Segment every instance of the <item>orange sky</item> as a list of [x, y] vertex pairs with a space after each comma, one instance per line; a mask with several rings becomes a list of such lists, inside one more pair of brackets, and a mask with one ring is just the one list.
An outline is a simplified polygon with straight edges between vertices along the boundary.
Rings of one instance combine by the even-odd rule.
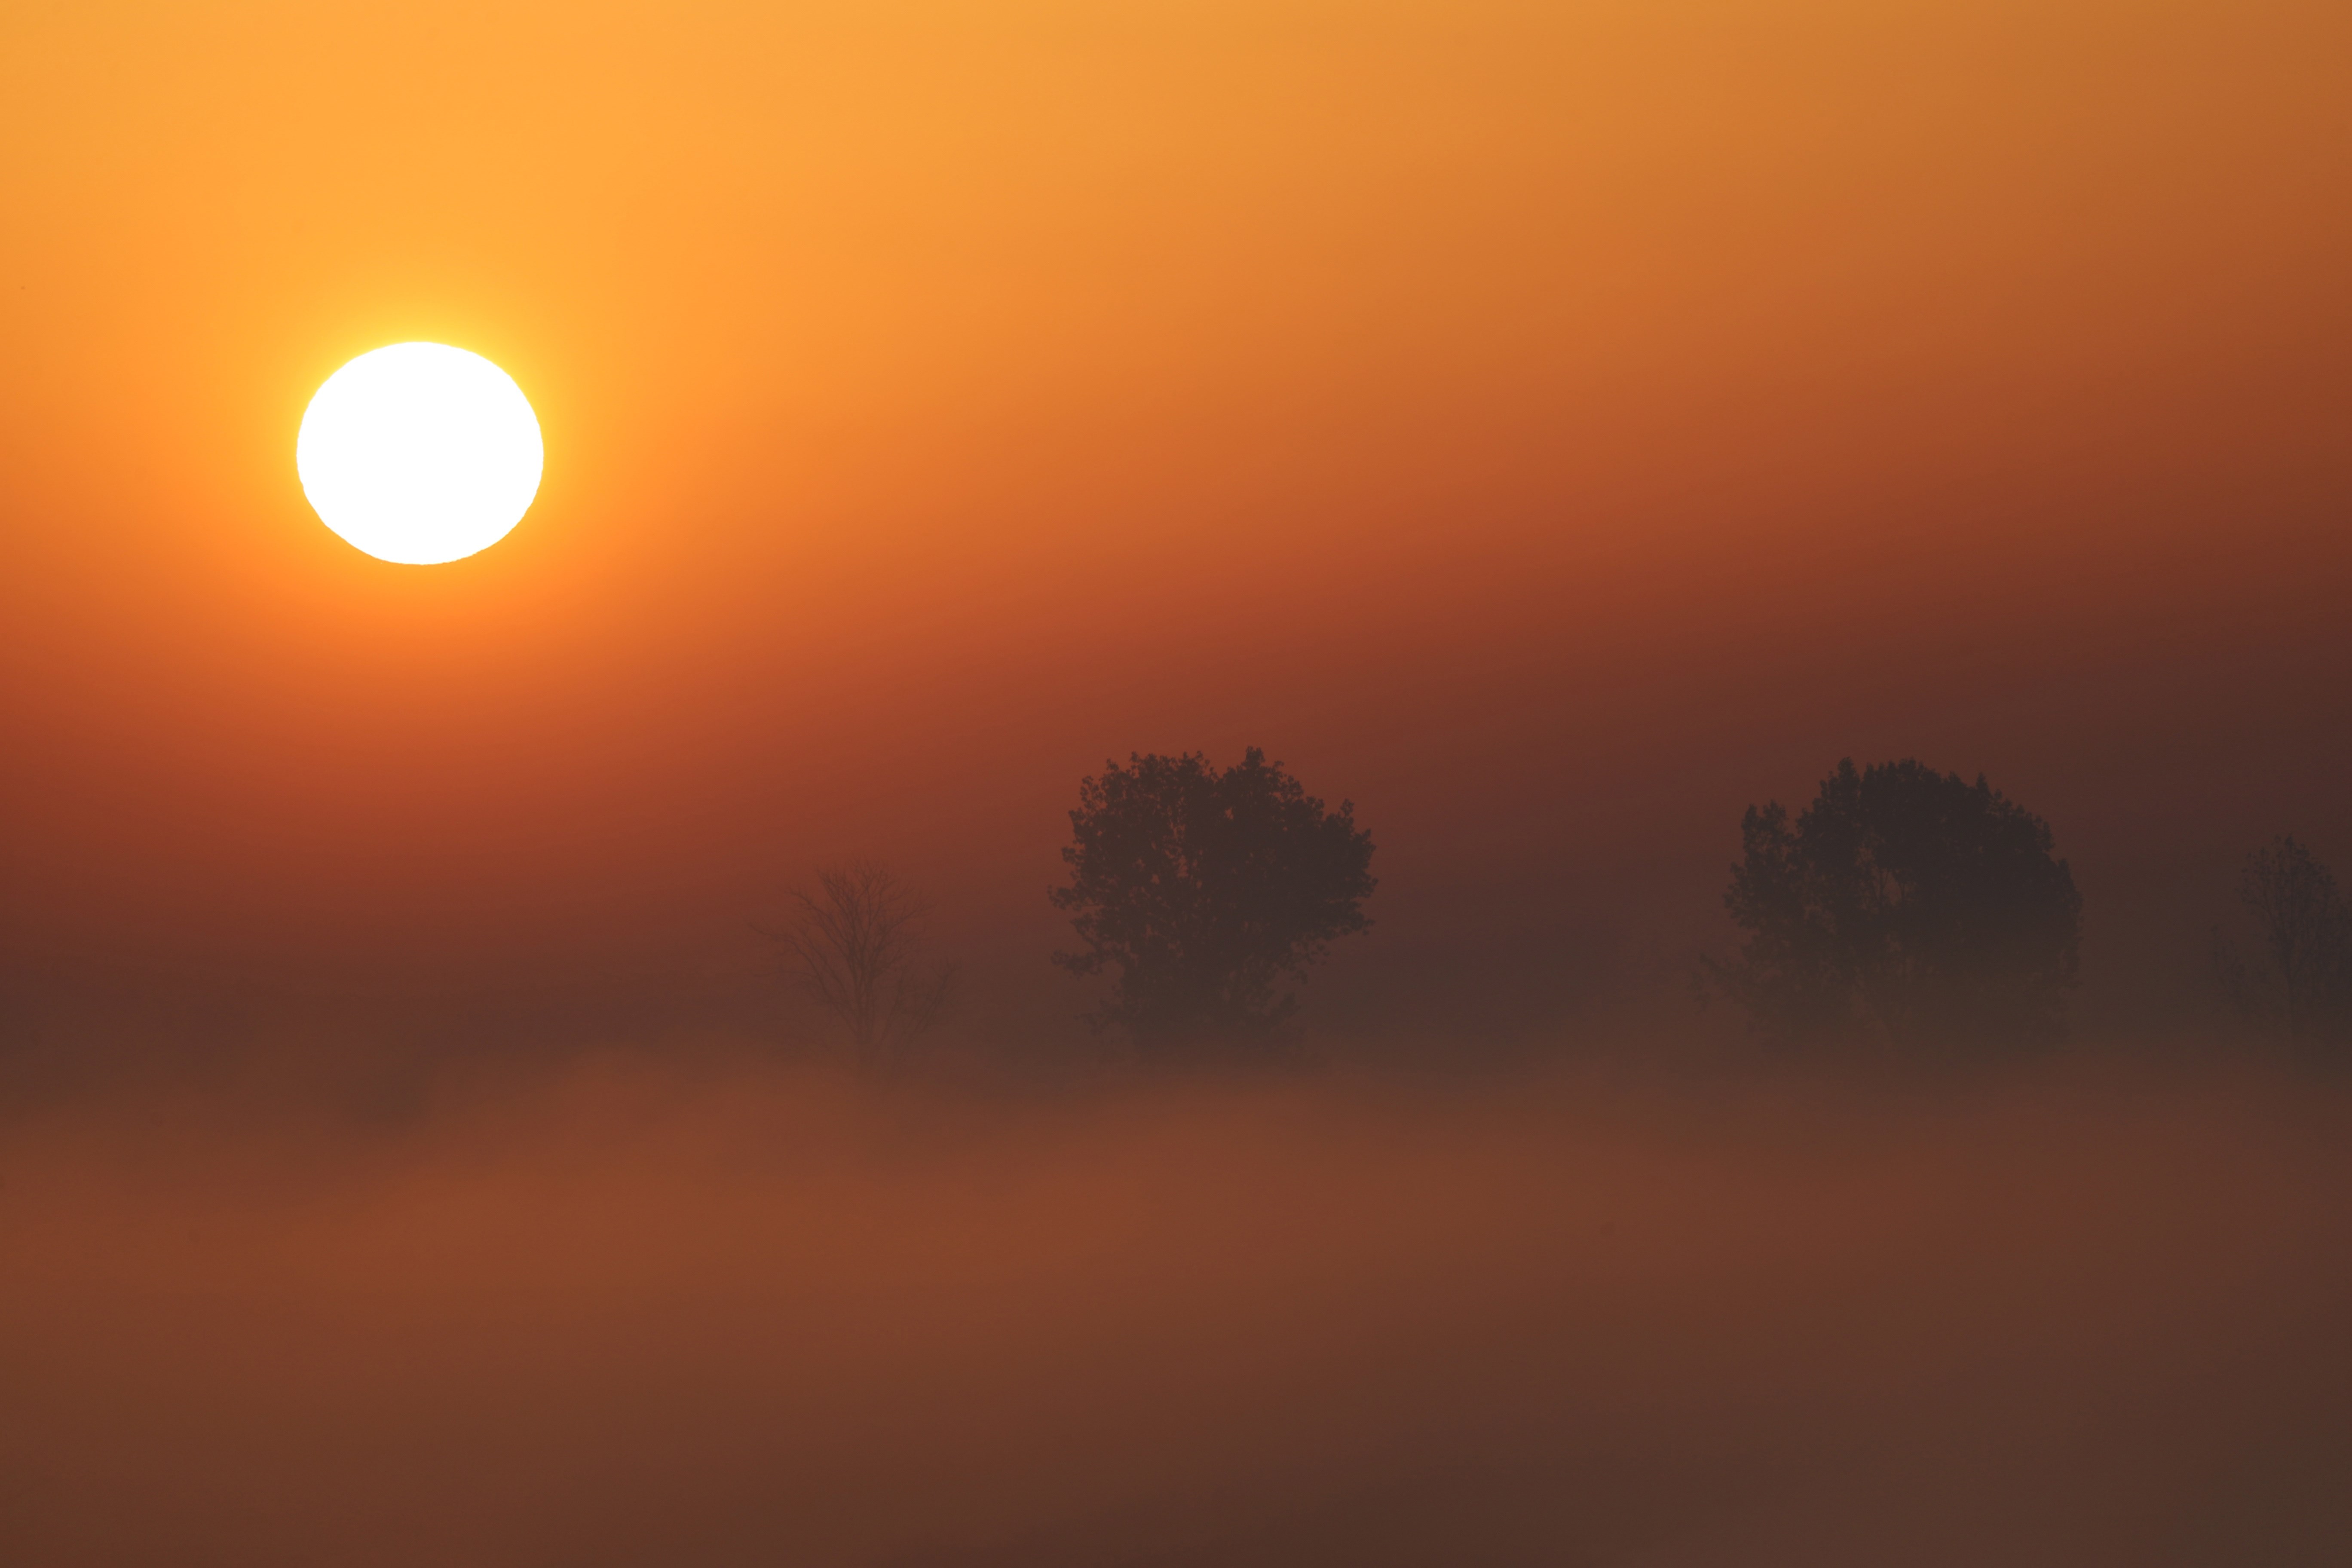
[[[2352, 272], [2352, 13], [2317, 3], [1384, 4], [137, 5], [87, 2], [0, 16], [0, 919], [24, 950], [308, 978], [465, 983], [577, 964], [674, 979], [746, 963], [742, 926], [820, 858], [882, 854], [938, 891], [950, 938], [1026, 964], [1055, 939], [1042, 893], [1077, 775], [1131, 749], [1267, 747], [1374, 828], [1388, 951], [1621, 967], [1708, 940], [1740, 805], [1801, 793], [1844, 752], [1979, 770], [2052, 818], [2089, 898], [2093, 970], [2192, 939], [2245, 844], [2294, 826], [2347, 863]], [[549, 450], [541, 499], [507, 542], [456, 567], [393, 568], [352, 552], [311, 517], [293, 474], [293, 431], [311, 390], [352, 354], [411, 337], [457, 342], [503, 364], [537, 405]]]

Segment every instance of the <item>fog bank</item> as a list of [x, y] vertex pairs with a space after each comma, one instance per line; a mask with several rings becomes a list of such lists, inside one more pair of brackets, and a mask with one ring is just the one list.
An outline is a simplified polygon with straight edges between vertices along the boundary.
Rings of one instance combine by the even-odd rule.
[[2140, 1078], [2082, 1066], [1931, 1089], [1758, 1080], [1670, 1089], [1589, 1076], [1442, 1085], [1337, 1074], [1229, 1082], [1134, 1082], [1031, 1100], [856, 1085], [806, 1070], [610, 1058], [534, 1079], [438, 1090], [414, 1117], [371, 1123], [239, 1095], [99, 1093], [26, 1112], [0, 1135], [0, 1532], [24, 1563], [1108, 1564], [2336, 1563], [2352, 1543], [2352, 1100], [2331, 1086], [2231, 1068]]

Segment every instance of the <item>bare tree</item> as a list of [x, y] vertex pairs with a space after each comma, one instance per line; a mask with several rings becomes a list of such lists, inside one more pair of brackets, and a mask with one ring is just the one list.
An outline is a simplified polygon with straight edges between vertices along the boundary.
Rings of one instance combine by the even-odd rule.
[[2352, 919], [2331, 870], [2293, 836], [2284, 836], [2248, 855], [2242, 874], [2240, 900], [2252, 921], [2259, 960], [2250, 964], [2224, 939], [2216, 941], [2216, 956], [2223, 984], [2242, 1013], [2277, 1025], [2298, 1042], [2342, 1038], [2352, 1019]]
[[766, 933], [784, 951], [787, 972], [795, 984], [836, 1016], [849, 1032], [861, 1068], [886, 1068], [937, 1021], [948, 1000], [953, 979], [952, 965], [929, 962], [925, 952], [927, 904], [897, 875], [877, 862], [864, 861], [820, 871], [814, 889], [793, 889], [796, 910], [784, 930]]

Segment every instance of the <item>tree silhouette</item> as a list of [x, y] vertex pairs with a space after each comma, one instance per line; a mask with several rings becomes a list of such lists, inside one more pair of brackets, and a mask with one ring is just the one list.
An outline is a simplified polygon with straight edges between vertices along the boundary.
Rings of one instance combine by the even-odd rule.
[[2303, 1043], [2339, 1041], [2352, 1031], [2352, 918], [2330, 868], [2292, 836], [2283, 836], [2248, 855], [2242, 869], [2240, 899], [2254, 927], [2260, 963], [2251, 965], [2223, 939], [2217, 939], [2216, 954], [2224, 986], [2242, 1015], [2279, 1026], [2289, 1038]]
[[1845, 759], [1793, 824], [1779, 802], [1748, 809], [1742, 823], [1743, 860], [1734, 867], [1725, 905], [1747, 936], [1734, 964], [1708, 964], [1719, 986], [1745, 1005], [1759, 1032], [1786, 1039], [1875, 1031], [1899, 1043], [1943, 1046], [2048, 1040], [2063, 1030], [2064, 996], [2076, 980], [2081, 901], [2065, 862], [2053, 858], [2052, 832], [2043, 821], [1991, 789], [1981, 776], [1972, 784], [1910, 760], [1857, 769]]
[[1370, 926], [1360, 906], [1373, 890], [1371, 837], [1355, 826], [1350, 802], [1330, 812], [1258, 748], [1249, 748], [1242, 763], [1219, 773], [1200, 753], [1137, 755], [1081, 782], [1079, 807], [1070, 813], [1075, 841], [1061, 851], [1072, 881], [1048, 893], [1055, 907], [1069, 912], [1084, 951], [1055, 953], [1054, 962], [1078, 976], [1111, 973], [1115, 989], [1093, 1018], [1097, 1027], [1118, 1027], [1149, 1048], [1186, 1041], [1263, 1042], [1279, 1037], [1297, 1004], [1280, 982], [1302, 978], [1332, 941]]
[[954, 977], [951, 965], [927, 963], [922, 952], [928, 905], [893, 872], [878, 863], [866, 861], [820, 871], [815, 890], [796, 888], [791, 894], [798, 909], [784, 930], [768, 933], [784, 951], [793, 982], [839, 1019], [848, 1031], [861, 1068], [886, 1068], [935, 1023], [946, 1002]]

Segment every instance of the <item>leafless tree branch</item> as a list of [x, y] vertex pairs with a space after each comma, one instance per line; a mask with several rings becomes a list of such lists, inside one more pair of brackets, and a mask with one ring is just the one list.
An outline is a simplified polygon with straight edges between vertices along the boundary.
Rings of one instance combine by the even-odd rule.
[[794, 914], [783, 930], [767, 933], [780, 944], [793, 982], [839, 1019], [848, 1032], [861, 1068], [887, 1070], [940, 1018], [952, 990], [953, 966], [929, 962], [924, 952], [929, 906], [894, 872], [874, 861], [820, 870], [814, 888], [793, 889]]

